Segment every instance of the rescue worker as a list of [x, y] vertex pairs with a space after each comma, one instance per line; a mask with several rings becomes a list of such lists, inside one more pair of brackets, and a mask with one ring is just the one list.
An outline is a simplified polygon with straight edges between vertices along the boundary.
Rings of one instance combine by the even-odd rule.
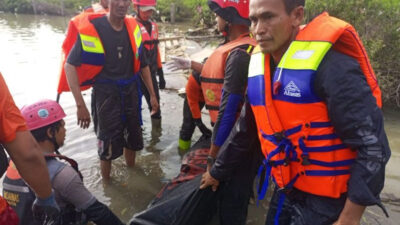
[[264, 196], [271, 176], [276, 186], [267, 216], [266, 224], [317, 224], [360, 224], [360, 220], [366, 206], [377, 205], [384, 209], [379, 196], [384, 185], [385, 167], [391, 153], [383, 126], [384, 122], [381, 110], [381, 94], [375, 76], [364, 48], [354, 28], [346, 22], [323, 13], [315, 18], [305, 26], [301, 26], [304, 15], [304, 0], [251, 0], [249, 17], [252, 22], [251, 29], [259, 45], [260, 51], [254, 50], [249, 67], [248, 90], [248, 102], [243, 109], [236, 127], [230, 135], [229, 143], [223, 147], [213, 168], [203, 178], [203, 187], [211, 185], [215, 189], [225, 176], [231, 176], [224, 171], [236, 165], [236, 161], [248, 153], [248, 143], [253, 139], [259, 137], [265, 159], [259, 173], [264, 170], [266, 175], [262, 187], [259, 191], [260, 199]]
[[[156, 10], [156, 0], [132, 0], [136, 13], [135, 17], [140, 27], [142, 35], [143, 49], [143, 54], [145, 54], [149, 64], [153, 86], [158, 102], [160, 102], [160, 98], [159, 89], [164, 89], [166, 84], [163, 71], [160, 52], [159, 47], [159, 43], [158, 39], [159, 35], [158, 26], [155, 22], [151, 20], [152, 15]], [[146, 87], [142, 84], [142, 91], [144, 95], [150, 111], [153, 111], [150, 103], [150, 96], [149, 92]], [[156, 113], [151, 115], [152, 123], [156, 121], [153, 119], [161, 119], [161, 112], [159, 109]], [[158, 83], [157, 80], [156, 75], [158, 75]]]
[[90, 123], [90, 116], [80, 90], [90, 87], [93, 83], [92, 100], [92, 112], [94, 127], [98, 140], [98, 151], [100, 158], [101, 174], [105, 182], [110, 182], [111, 161], [124, 154], [126, 163], [130, 167], [134, 167], [136, 152], [143, 148], [143, 141], [141, 125], [141, 109], [140, 76], [149, 91], [153, 114], [157, 112], [159, 107], [152, 83], [150, 71], [145, 54], [142, 54], [142, 38], [139, 26], [134, 18], [125, 15], [130, 5], [130, 1], [109, 0], [109, 14], [89, 14], [81, 19], [78, 29], [79, 35], [75, 44], [68, 57], [65, 69], [69, 86], [74, 96], [77, 107], [78, 124], [84, 129], [88, 128]]
[[[250, 59], [250, 54], [257, 42], [250, 36], [249, 29], [248, 11], [249, 1], [245, 0], [236, 1], [210, 0], [208, 4], [211, 10], [216, 14], [217, 28], [226, 38], [226, 42], [215, 50], [207, 60], [204, 65], [188, 60], [185, 62], [183, 58], [175, 59], [177, 68], [183, 68], [178, 65], [189, 65], [192, 69], [201, 71], [201, 75], [200, 79], [206, 107], [209, 111], [211, 123], [214, 124], [210, 151], [208, 159], [208, 171], [214, 163], [219, 149], [225, 142], [229, 134], [235, 123], [238, 113], [241, 109], [247, 84], [248, 67]], [[233, 170], [235, 175], [226, 180], [220, 193], [220, 201], [219, 208], [221, 224], [245, 224], [246, 222], [248, 204], [252, 193], [252, 185], [256, 172], [257, 163], [259, 158], [258, 149], [259, 144], [255, 141], [251, 147], [252, 153], [241, 159], [241, 164]]]
[[[15, 166], [19, 169], [24, 180], [28, 183], [35, 193], [33, 205], [31, 208], [36, 218], [44, 218], [43, 224], [50, 224], [57, 220], [59, 213], [59, 208], [55, 200], [54, 193], [52, 192], [51, 185], [47, 168], [39, 146], [34, 139], [31, 134], [27, 129], [26, 123], [15, 103], [0, 72], [0, 145], [4, 147], [8, 154], [15, 163]], [[18, 224], [18, 219], [15, 213], [0, 195], [0, 220], [1, 224], [11, 225]], [[0, 178], [7, 168], [8, 160], [2, 147], [0, 149]]]
[[191, 146], [191, 138], [197, 125], [199, 128], [203, 135], [211, 137], [212, 133], [206, 126], [202, 121], [201, 116], [201, 111], [205, 104], [204, 97], [201, 88], [200, 77], [200, 73], [196, 71], [192, 71], [188, 79], [186, 86], [186, 94], [183, 106], [183, 120], [179, 136], [178, 148], [183, 151], [189, 150]]
[[[57, 102], [50, 100], [42, 100], [33, 104], [25, 106], [20, 110], [27, 123], [28, 128], [38, 143], [45, 157], [50, 176], [52, 187], [55, 193], [56, 200], [61, 209], [61, 219], [59, 224], [86, 224], [88, 220], [98, 224], [123, 224], [107, 206], [97, 200], [87, 189], [83, 183], [83, 178], [78, 168], [77, 162], [59, 153], [59, 148], [63, 146], [66, 134], [65, 123], [63, 119], [66, 115], [61, 107]], [[11, 160], [10, 165], [7, 170], [6, 176], [3, 182], [3, 194], [15, 210], [19, 216], [21, 225], [40, 224], [33, 221], [32, 214], [30, 209], [34, 200], [32, 191], [22, 179]], [[66, 163], [59, 161], [63, 159]], [[7, 199], [8, 195], [11, 199]]]
[[69, 22], [65, 38], [62, 45], [61, 66], [57, 91], [57, 102], [59, 102], [60, 96], [62, 92], [69, 90], [68, 84], [66, 78], [64, 67], [68, 56], [77, 39], [78, 33], [78, 24], [82, 17], [86, 16], [87, 13], [104, 13], [104, 14], [108, 12], [108, 8], [109, 0], [100, 0], [100, 2], [92, 4], [92, 5], [86, 8], [83, 12], [76, 16], [72, 18]]

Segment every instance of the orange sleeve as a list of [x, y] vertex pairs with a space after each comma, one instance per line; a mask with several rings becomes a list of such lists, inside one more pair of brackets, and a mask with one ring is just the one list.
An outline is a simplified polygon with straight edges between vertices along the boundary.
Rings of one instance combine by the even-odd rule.
[[0, 143], [8, 143], [14, 140], [17, 132], [27, 130], [26, 123], [14, 101], [2, 76], [0, 72]]
[[194, 119], [200, 119], [201, 117], [201, 110], [199, 104], [200, 102], [204, 102], [204, 99], [201, 88], [200, 86], [192, 75], [190, 75], [186, 86], [186, 94], [190, 110]]
[[[162, 68], [162, 63], [159, 45], [158, 43], [157, 48], [157, 63], [158, 67], [157, 67], [158, 69]], [[159, 33], [158, 26], [159, 25], [155, 24], [157, 35], [157, 39], [159, 39]]]
[[157, 52], [158, 50], [157, 57], [157, 62], [158, 68], [157, 66], [158, 69], [162, 68], [162, 64], [160, 50], [159, 46], [157, 44]]

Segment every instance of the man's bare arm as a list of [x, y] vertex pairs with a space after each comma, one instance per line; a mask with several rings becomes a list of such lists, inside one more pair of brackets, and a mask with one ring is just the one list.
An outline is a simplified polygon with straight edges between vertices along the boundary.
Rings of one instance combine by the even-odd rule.
[[151, 80], [151, 75], [150, 71], [149, 66], [147, 66], [141, 69], [141, 76], [148, 91], [149, 91], [152, 110], [151, 114], [152, 114], [156, 113], [159, 109], [159, 104], [157, 101], [157, 100], [153, 87], [152, 78]]
[[77, 123], [80, 127], [84, 129], [89, 127], [90, 123], [90, 114], [86, 106], [85, 102], [81, 93], [78, 76], [75, 66], [72, 65], [68, 63], [66, 63], [64, 67], [69, 87], [74, 97], [76, 103], [77, 111]]

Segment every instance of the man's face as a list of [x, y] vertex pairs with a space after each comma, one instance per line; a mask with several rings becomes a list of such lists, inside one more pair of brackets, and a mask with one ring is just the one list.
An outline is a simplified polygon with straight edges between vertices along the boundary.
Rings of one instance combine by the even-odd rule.
[[110, 15], [114, 17], [122, 19], [124, 18], [131, 3], [131, 0], [109, 0], [109, 5]]
[[140, 6], [139, 8], [140, 12], [140, 17], [142, 20], [147, 21], [152, 17], [154, 11], [152, 9], [145, 11], [140, 10]]
[[290, 43], [294, 30], [296, 26], [293, 15], [292, 16], [294, 10], [288, 15], [283, 0], [251, 0], [249, 8], [249, 18], [251, 21], [251, 30], [257, 41], [263, 53], [274, 53], [283, 51], [284, 52], [288, 46], [288, 43]]
[[224, 32], [225, 30], [225, 26], [226, 28], [227, 23], [224, 19], [216, 14], [215, 13], [216, 19], [215, 19], [217, 23], [217, 28], [219, 32]]
[[56, 141], [57, 143], [60, 147], [64, 145], [64, 143], [66, 135], [65, 121], [63, 120], [61, 120], [61, 124], [58, 130], [59, 131], [56, 131], [55, 135]]

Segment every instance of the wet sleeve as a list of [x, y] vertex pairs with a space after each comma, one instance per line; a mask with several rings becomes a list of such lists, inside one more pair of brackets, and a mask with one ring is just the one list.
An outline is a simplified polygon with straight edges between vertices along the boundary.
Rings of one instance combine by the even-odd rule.
[[228, 137], [226, 142], [222, 145], [218, 153], [216, 161], [214, 165], [210, 171], [211, 176], [220, 181], [229, 179], [233, 172], [241, 162], [245, 155], [251, 150], [250, 146], [251, 146], [256, 142], [258, 142], [257, 130], [253, 113], [250, 106], [247, 102], [242, 108], [240, 116], [235, 124], [235, 125]]
[[317, 94], [325, 100], [328, 108], [328, 112], [335, 130], [343, 142], [358, 153], [354, 164], [352, 165], [350, 178], [348, 182], [348, 198], [354, 203], [367, 206], [376, 204], [381, 205], [379, 195], [383, 188], [385, 176], [385, 167], [391, 153], [384, 128], [384, 124], [382, 112], [377, 106], [376, 101], [357, 61], [350, 57], [331, 50], [325, 58], [318, 70], [315, 82], [315, 87]]
[[220, 104], [217, 121], [214, 127], [212, 140], [215, 145], [220, 147], [224, 143], [230, 132], [235, 122], [237, 113], [240, 109], [243, 103], [244, 95], [247, 85], [248, 66], [250, 59], [250, 55], [242, 48], [238, 48], [231, 52], [226, 62], [224, 83], [223, 87], [223, 91]]
[[142, 44], [140, 48], [139, 49], [140, 54], [139, 52], [140, 67], [141, 69], [149, 65], [149, 61], [146, 55], [148, 55], [144, 52], [146, 51], [143, 44]]
[[77, 172], [73, 168], [69, 166], [65, 166], [62, 171], [59, 172], [54, 178], [52, 182], [53, 188], [60, 193], [62, 200], [75, 206], [79, 210], [84, 210], [94, 203], [96, 199], [87, 189], [84, 185]]
[[199, 103], [204, 101], [203, 97], [202, 99], [201, 97], [202, 95], [202, 91], [200, 86], [196, 81], [192, 74], [191, 76], [190, 74], [186, 87], [186, 94], [188, 103], [193, 119], [200, 119], [201, 117], [201, 111]]
[[18, 131], [23, 131], [27, 130], [26, 123], [14, 101], [4, 80], [0, 72], [0, 143], [8, 143], [14, 140]]
[[67, 58], [67, 62], [72, 65], [75, 66], [80, 66], [81, 64], [81, 59], [82, 47], [81, 40], [79, 35], [78, 33], [76, 41], [69, 54]]

